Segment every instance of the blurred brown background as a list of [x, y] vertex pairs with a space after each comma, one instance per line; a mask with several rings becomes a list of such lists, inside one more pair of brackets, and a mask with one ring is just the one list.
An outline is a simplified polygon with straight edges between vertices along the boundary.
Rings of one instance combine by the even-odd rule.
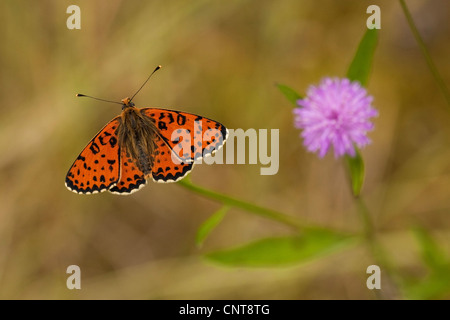
[[[0, 109], [0, 299], [80, 299], [84, 298], [187, 299], [374, 299], [376, 294], [366, 288], [366, 268], [374, 262], [365, 248], [360, 246], [300, 265], [284, 268], [234, 269], [212, 264], [201, 256], [205, 252], [234, 246], [267, 236], [289, 234], [292, 230], [237, 209], [231, 210], [201, 248], [195, 247], [195, 233], [200, 224], [220, 206], [175, 184], [165, 185], [150, 183], [139, 192], [125, 197], [104, 193], [87, 197], [71, 193], [64, 186], [65, 174], [80, 151], [105, 123], [120, 113], [120, 106], [74, 97], [77, 92], [117, 101], [134, 93], [157, 64], [164, 66], [134, 100], [138, 107], [166, 107], [199, 114], [220, 121], [230, 128], [280, 128], [280, 167], [277, 176], [259, 176], [260, 165], [198, 165], [190, 176], [197, 184], [322, 225], [355, 232], [362, 230], [342, 164], [330, 155], [322, 160], [304, 150], [298, 131], [292, 127], [292, 106], [274, 86], [277, 81], [302, 92], [325, 76], [344, 76], [366, 27], [366, 7], [376, 3], [381, 9], [380, 38], [368, 87], [380, 115], [375, 121], [377, 129], [369, 134], [374, 143], [363, 150], [367, 173], [363, 194], [373, 215], [377, 230], [397, 268], [419, 277], [426, 277], [416, 241], [409, 228], [417, 223], [427, 228], [445, 250], [450, 251], [450, 120], [450, 110], [429, 71], [397, 1], [295, 1], [197, 1], [17, 1], [7, 0], [0, 3], [1, 32], [0, 67]], [[449, 1], [408, 0], [408, 5], [445, 82], [450, 84]], [[66, 267], [73, 264], [80, 265], [82, 274], [82, 290], [66, 289]], [[71, 3], [81, 7], [81, 31], [66, 28], [67, 8]]]

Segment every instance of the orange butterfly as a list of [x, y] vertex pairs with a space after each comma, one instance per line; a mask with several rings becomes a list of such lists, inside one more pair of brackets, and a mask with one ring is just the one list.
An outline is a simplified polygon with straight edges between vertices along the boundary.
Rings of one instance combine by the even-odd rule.
[[[155, 182], [176, 182], [183, 178], [191, 171], [195, 161], [211, 154], [220, 149], [227, 139], [228, 131], [221, 123], [193, 114], [171, 110], [152, 108], [136, 108], [132, 100], [140, 90], [131, 98], [122, 99], [122, 113], [109, 122], [89, 143], [82, 151], [68, 171], [65, 182], [67, 188], [74, 192], [82, 194], [91, 194], [106, 191], [117, 194], [130, 194], [138, 190], [146, 184], [147, 178], [152, 177]], [[141, 89], [151, 76], [141, 85]], [[160, 68], [159, 65], [152, 74]]]

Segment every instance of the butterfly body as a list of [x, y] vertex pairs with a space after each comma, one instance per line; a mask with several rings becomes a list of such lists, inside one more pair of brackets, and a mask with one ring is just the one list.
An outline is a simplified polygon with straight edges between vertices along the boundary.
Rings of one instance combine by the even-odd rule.
[[122, 100], [123, 104], [124, 103], [122, 112], [117, 130], [117, 134], [120, 147], [126, 152], [128, 156], [135, 160], [137, 167], [143, 172], [146, 177], [151, 173], [151, 168], [153, 167], [154, 157], [154, 153], [157, 147], [156, 142], [156, 138], [158, 134], [158, 130], [155, 123], [155, 120], [145, 114], [144, 109], [136, 108], [133, 103], [129, 101], [129, 97]]
[[152, 177], [155, 182], [175, 182], [186, 176], [192, 169], [195, 160], [211, 154], [222, 147], [227, 137], [228, 131], [223, 125], [215, 121], [193, 114], [178, 111], [152, 108], [136, 108], [129, 98], [124, 98], [122, 102], [122, 113], [109, 122], [90, 142], [75, 160], [66, 177], [66, 187], [73, 192], [84, 194], [98, 193], [107, 190], [116, 194], [129, 194], [138, 190], [147, 183], [147, 178]]

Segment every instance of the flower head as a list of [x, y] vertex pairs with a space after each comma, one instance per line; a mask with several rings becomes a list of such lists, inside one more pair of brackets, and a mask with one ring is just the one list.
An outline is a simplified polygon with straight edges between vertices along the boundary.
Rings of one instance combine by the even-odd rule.
[[304, 144], [308, 151], [313, 152], [318, 151], [320, 158], [324, 157], [331, 145], [333, 146], [335, 158], [347, 154], [351, 156], [355, 156], [354, 144], [359, 148], [364, 146], [370, 143], [370, 139], [365, 134], [374, 128], [374, 124], [368, 120], [378, 115], [378, 111], [371, 106], [373, 99], [361, 85], [357, 82], [352, 82], [348, 79], [330, 78], [324, 78], [318, 86], [312, 86], [308, 89], [306, 97], [297, 101], [299, 107], [294, 109], [295, 121], [295, 126], [300, 129], [303, 129], [301, 135], [304, 139]]

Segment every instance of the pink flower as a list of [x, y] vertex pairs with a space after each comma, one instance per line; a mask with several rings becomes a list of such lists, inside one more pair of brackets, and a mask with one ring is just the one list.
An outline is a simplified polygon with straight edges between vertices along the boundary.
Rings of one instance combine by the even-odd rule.
[[324, 157], [331, 145], [333, 146], [335, 158], [345, 155], [355, 156], [354, 144], [359, 148], [363, 147], [371, 142], [367, 136], [367, 132], [373, 130], [374, 126], [369, 119], [378, 115], [378, 111], [371, 106], [373, 99], [361, 85], [357, 82], [352, 82], [348, 79], [330, 78], [324, 78], [318, 86], [312, 86], [308, 89], [306, 98], [296, 101], [299, 107], [294, 109], [295, 121], [295, 127], [303, 130], [301, 135], [304, 139], [304, 144], [308, 151], [313, 152], [317, 151], [320, 158]]

